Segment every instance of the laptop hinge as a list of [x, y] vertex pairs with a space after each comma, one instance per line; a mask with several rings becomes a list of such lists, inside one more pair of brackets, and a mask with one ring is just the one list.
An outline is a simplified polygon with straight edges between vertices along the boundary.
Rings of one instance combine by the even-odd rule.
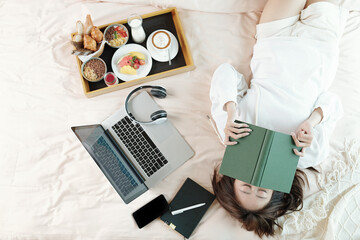
[[138, 171], [134, 165], [123, 152], [121, 148], [120, 148], [118, 144], [108, 129], [106, 130], [105, 131], [106, 135], [108, 136], [111, 141], [115, 146], [118, 151], [124, 159], [126, 159], [127, 162], [132, 169], [134, 173], [138, 179], [141, 183], [144, 183], [145, 181], [144, 177], [139, 174]]

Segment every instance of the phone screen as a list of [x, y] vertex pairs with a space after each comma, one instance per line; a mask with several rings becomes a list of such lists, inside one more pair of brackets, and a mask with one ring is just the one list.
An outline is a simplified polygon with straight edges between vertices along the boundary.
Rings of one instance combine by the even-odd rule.
[[163, 214], [167, 211], [169, 207], [168, 203], [163, 195], [160, 195], [136, 211], [132, 214], [139, 228], [141, 228], [145, 226]]

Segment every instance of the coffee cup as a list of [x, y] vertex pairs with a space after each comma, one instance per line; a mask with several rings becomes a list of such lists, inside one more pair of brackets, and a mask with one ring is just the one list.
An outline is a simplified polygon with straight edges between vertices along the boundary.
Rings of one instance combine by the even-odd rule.
[[175, 58], [179, 50], [179, 46], [178, 42], [176, 38], [172, 33], [167, 30], [163, 29], [158, 29], [150, 34], [146, 42], [146, 46], [150, 53], [153, 59], [160, 62], [164, 62], [168, 61], [170, 66], [171, 64], [171, 60]]
[[171, 38], [169, 33], [163, 30], [158, 30], [154, 32], [152, 36], [151, 43], [155, 50], [160, 53], [166, 53], [169, 48], [170, 50], [171, 44]]
[[170, 50], [172, 42], [170, 34], [166, 31], [162, 30], [158, 30], [154, 32], [151, 39], [151, 43], [155, 51], [162, 55], [167, 55], [169, 62], [169, 63], [171, 66]]

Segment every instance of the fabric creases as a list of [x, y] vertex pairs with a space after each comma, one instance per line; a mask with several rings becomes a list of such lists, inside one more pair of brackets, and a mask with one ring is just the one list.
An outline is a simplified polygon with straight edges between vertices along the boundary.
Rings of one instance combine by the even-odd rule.
[[344, 144], [344, 150], [338, 153], [335, 157], [333, 163], [333, 170], [324, 175], [318, 179], [318, 183], [322, 189], [329, 189], [346, 175], [350, 173], [355, 174], [356, 172], [355, 170], [359, 168], [360, 164], [359, 158], [360, 156], [360, 141], [357, 139], [345, 139]]
[[165, 0], [151, 0], [150, 2], [152, 6], [163, 9], [169, 8], [169, 1]]
[[[328, 216], [330, 208], [335, 208], [338, 203], [334, 206], [331, 205], [335, 195], [341, 194], [344, 196], [340, 197], [342, 204], [345, 198], [349, 201], [353, 201], [356, 195], [352, 189], [356, 188], [357, 184], [360, 179], [360, 177], [356, 175], [360, 165], [360, 141], [357, 139], [345, 139], [344, 144], [344, 149], [336, 154], [331, 155], [330, 159], [332, 160], [332, 170], [331, 170], [325, 174], [319, 175], [318, 180], [318, 184], [321, 190], [313, 200], [309, 202], [307, 207], [298, 212], [292, 213], [282, 218], [280, 222], [283, 228], [280, 236], [285, 236], [289, 234], [309, 232], [317, 227], [319, 222]], [[348, 233], [355, 229], [347, 229]], [[344, 185], [339, 187], [338, 185]]]

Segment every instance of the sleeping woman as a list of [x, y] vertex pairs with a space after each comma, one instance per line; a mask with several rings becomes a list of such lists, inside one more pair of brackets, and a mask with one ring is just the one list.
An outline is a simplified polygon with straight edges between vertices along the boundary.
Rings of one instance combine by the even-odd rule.
[[254, 231], [260, 236], [273, 236], [277, 224], [277, 218], [287, 213], [301, 209], [303, 201], [303, 188], [307, 179], [302, 169], [314, 167], [325, 159], [329, 151], [329, 139], [337, 121], [342, 115], [342, 106], [337, 96], [328, 91], [336, 72], [338, 64], [338, 43], [348, 16], [348, 11], [337, 5], [336, 0], [268, 0], [261, 16], [260, 22], [256, 27], [256, 43], [253, 50], [253, 55], [250, 66], [253, 74], [249, 88], [242, 74], [238, 72], [229, 64], [222, 64], [214, 72], [211, 85], [210, 96], [212, 103], [212, 116], [226, 145], [232, 145], [237, 143], [230, 141], [229, 137], [236, 139], [248, 136], [252, 132], [246, 124], [234, 123], [236, 119], [280, 132], [291, 134], [296, 146], [303, 147], [301, 151], [293, 150], [296, 155], [300, 156], [298, 167], [290, 194], [260, 188], [226, 176], [220, 176], [215, 169], [213, 180], [213, 189], [220, 204], [234, 217], [240, 221], [247, 230]]

